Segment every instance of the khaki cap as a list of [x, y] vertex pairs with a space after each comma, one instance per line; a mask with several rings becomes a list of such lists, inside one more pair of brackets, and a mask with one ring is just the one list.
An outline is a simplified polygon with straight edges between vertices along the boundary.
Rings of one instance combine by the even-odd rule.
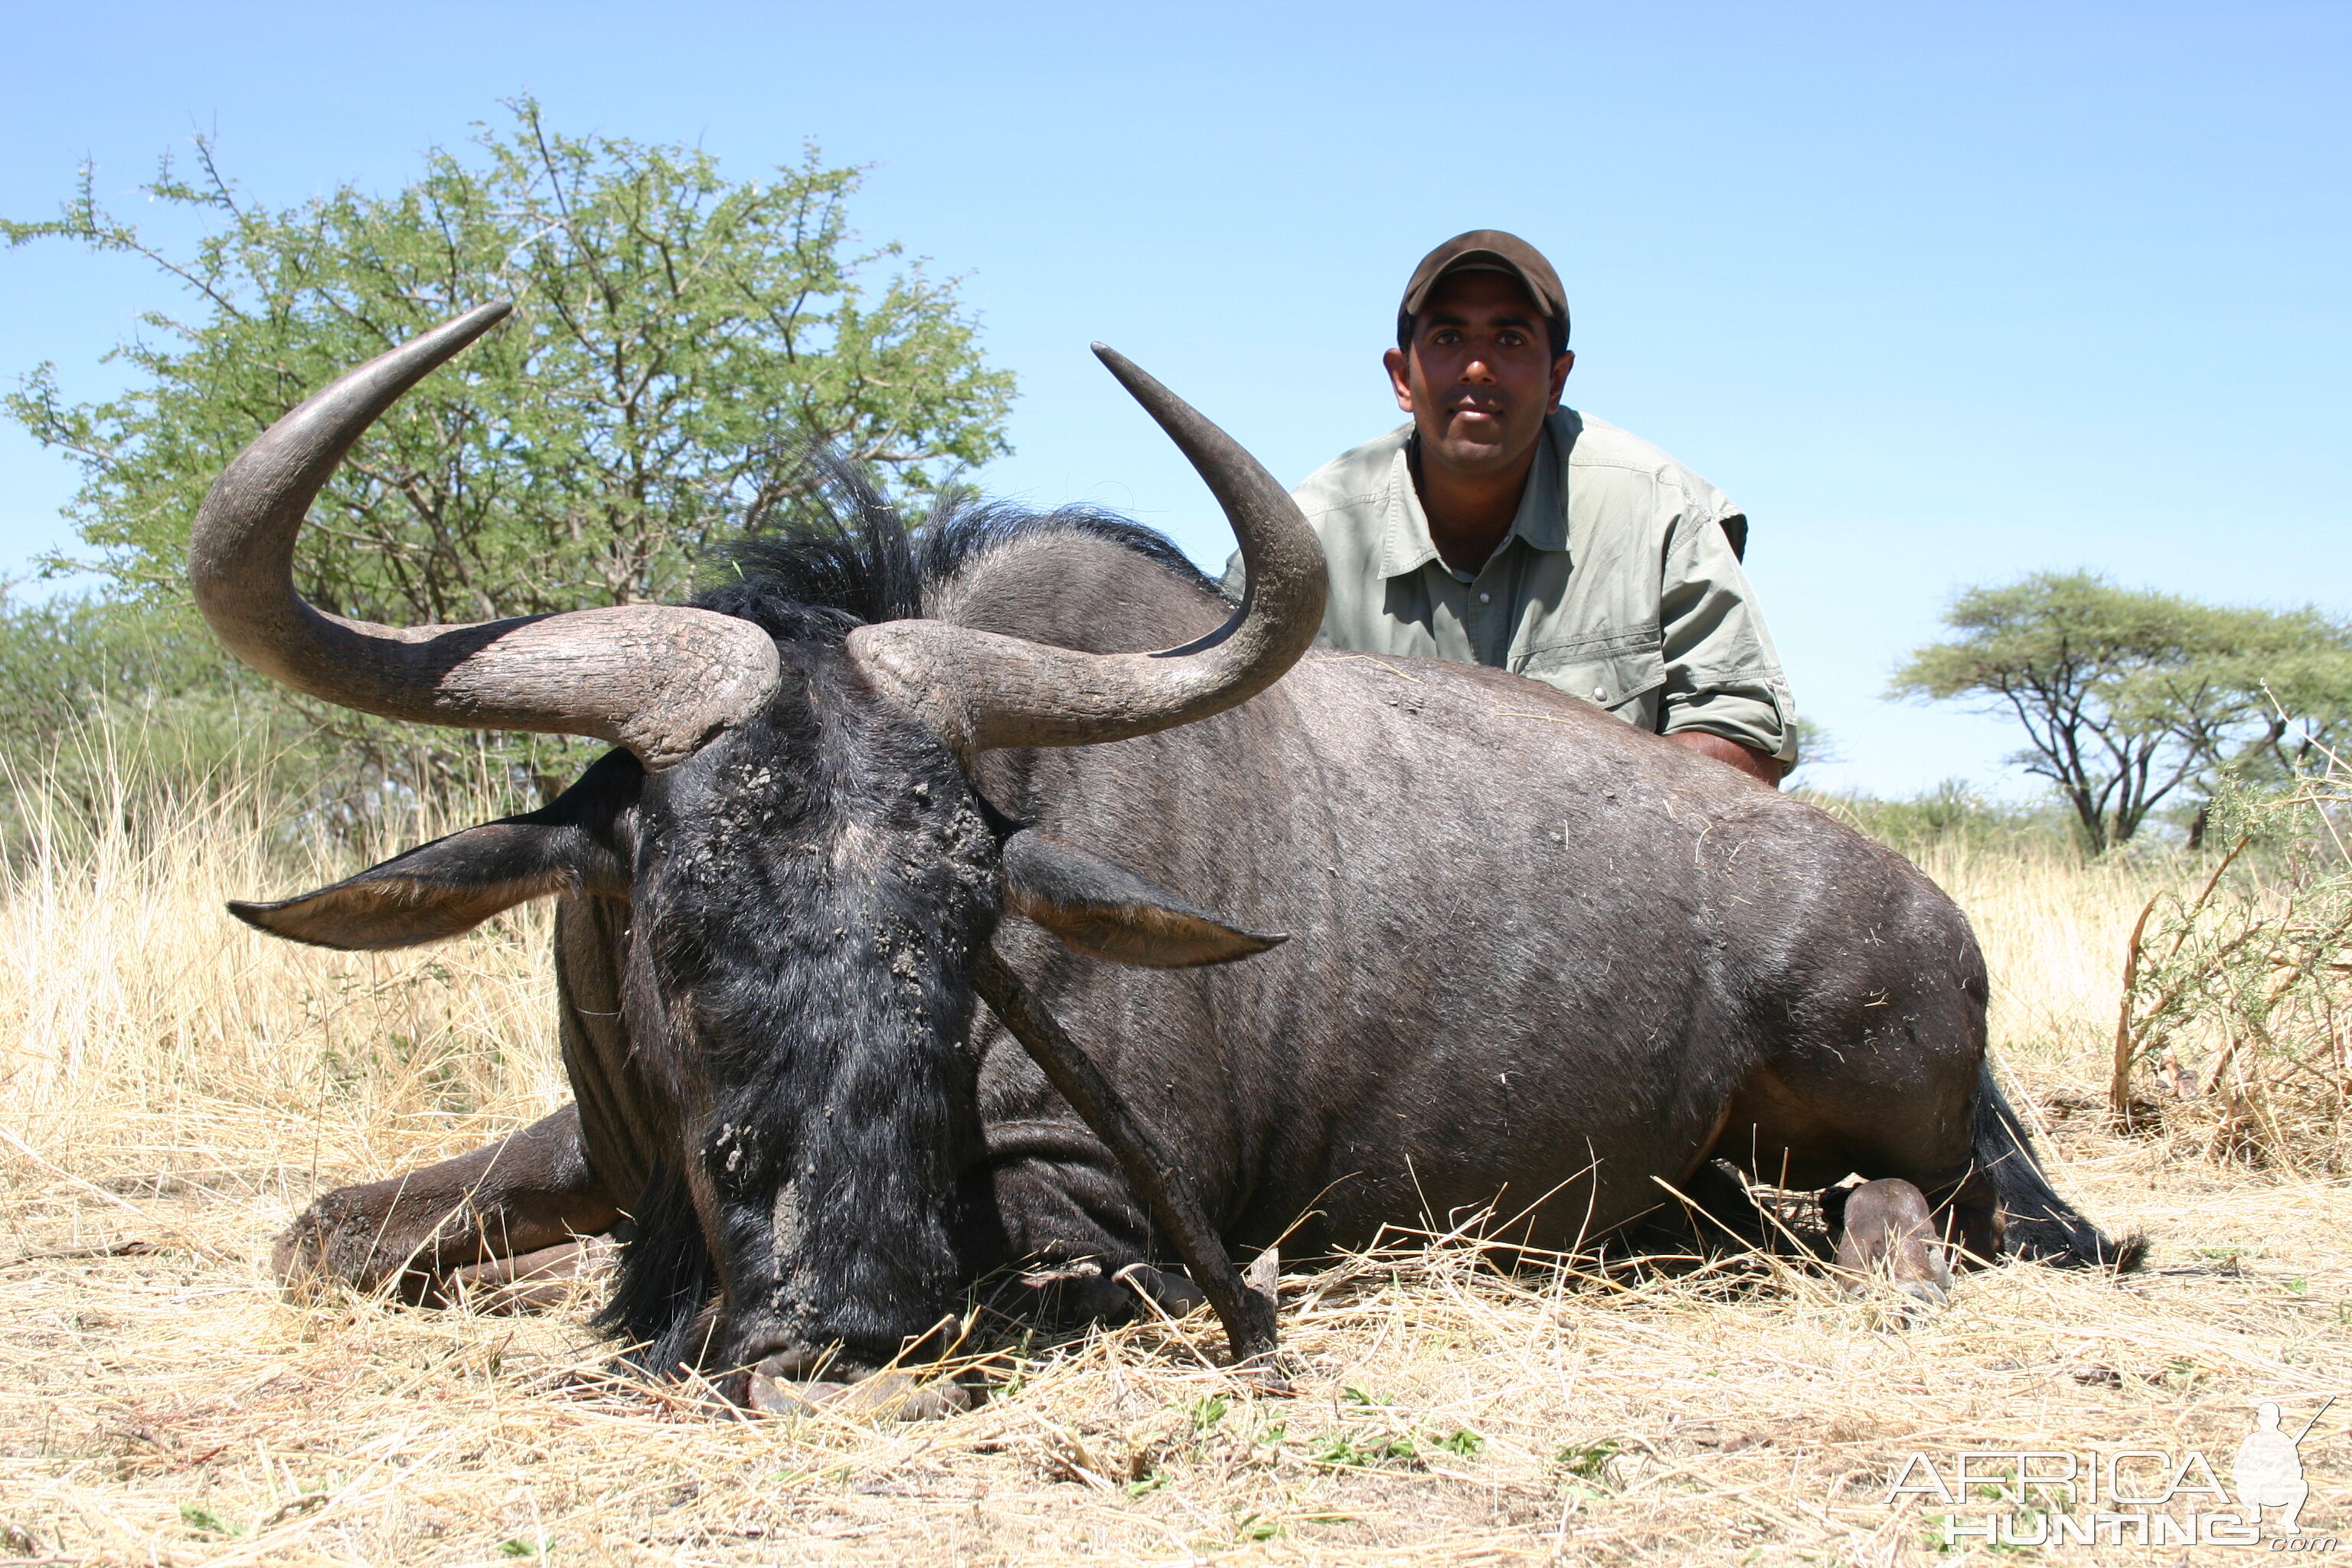
[[1399, 310], [1399, 340], [1409, 337], [1411, 319], [1420, 311], [1429, 295], [1444, 278], [1466, 270], [1496, 270], [1517, 278], [1546, 318], [1558, 323], [1560, 342], [1566, 342], [1570, 316], [1558, 275], [1539, 251], [1520, 237], [1501, 230], [1481, 229], [1462, 234], [1441, 244], [1423, 258], [1412, 275]]

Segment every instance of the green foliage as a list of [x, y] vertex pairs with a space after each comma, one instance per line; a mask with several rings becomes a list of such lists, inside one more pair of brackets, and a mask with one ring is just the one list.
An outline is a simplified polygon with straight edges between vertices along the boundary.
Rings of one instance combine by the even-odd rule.
[[199, 140], [200, 177], [184, 179], [167, 160], [144, 194], [213, 220], [191, 255], [171, 256], [97, 201], [92, 169], [56, 220], [0, 226], [11, 246], [50, 237], [145, 258], [188, 289], [194, 313], [144, 315], [150, 330], [115, 351], [142, 378], [121, 399], [69, 406], [46, 366], [6, 400], [6, 410], [39, 440], [74, 455], [86, 480], [73, 510], [107, 571], [138, 590], [176, 589], [193, 510], [219, 468], [269, 422], [329, 379], [448, 317], [494, 297], [516, 300], [515, 317], [406, 397], [362, 442], [315, 508], [297, 567], [299, 586], [323, 608], [392, 622], [457, 621], [674, 596], [687, 584], [688, 562], [722, 530], [761, 526], [801, 494], [796, 456], [814, 441], [893, 473], [913, 492], [1000, 451], [1012, 378], [983, 366], [952, 286], [909, 267], [872, 292], [862, 278], [896, 247], [856, 253], [845, 211], [859, 173], [824, 167], [814, 152], [766, 182], [730, 183], [703, 151], [551, 133], [525, 100], [504, 132], [481, 128], [468, 155], [436, 148], [416, 182], [386, 197], [345, 185], [280, 213], [247, 202]]
[[1570, 1475], [1584, 1480], [1597, 1480], [1604, 1475], [1608, 1463], [1622, 1450], [1622, 1445], [1614, 1439], [1603, 1439], [1589, 1443], [1564, 1445], [1555, 1456], [1554, 1463]]
[[242, 1531], [220, 1519], [215, 1512], [200, 1504], [184, 1503], [179, 1506], [178, 1511], [183, 1522], [194, 1529], [213, 1534], [234, 1538], [242, 1534]]
[[2341, 1174], [2352, 1154], [2352, 772], [2331, 752], [2326, 770], [2265, 791], [2231, 782], [2214, 804], [2213, 825], [2232, 845], [2192, 895], [2169, 889], [2145, 907], [2127, 944], [2110, 1089], [2110, 1108], [2126, 1126], [2142, 1121], [2144, 1102], [2132, 1092], [2135, 1073], [2155, 1066], [2161, 1086], [2158, 1102], [2200, 1101], [2213, 1110], [2210, 1152], [2220, 1157]]
[[1310, 1456], [1313, 1462], [1336, 1468], [1370, 1468], [1391, 1460], [1413, 1460], [1420, 1451], [1412, 1435], [1402, 1433], [1365, 1434], [1342, 1431], [1327, 1435], [1319, 1439]]
[[2092, 574], [2042, 574], [2007, 585], [1968, 589], [1944, 617], [1957, 637], [1918, 649], [1893, 680], [1894, 694], [1934, 700], [1960, 700], [2014, 718], [2029, 742], [2013, 761], [2051, 782], [2071, 808], [2094, 852], [2130, 840], [2157, 805], [2180, 789], [2210, 790], [2224, 775], [2282, 777], [2310, 763], [2314, 746], [2352, 729], [2352, 628], [2309, 608], [2284, 612], [2210, 606], [2175, 595], [2121, 588]]
[[[193, 247], [172, 250], [100, 203], [91, 168], [54, 220], [0, 223], [10, 246], [53, 238], [144, 258], [186, 292], [186, 310], [152, 312], [113, 356], [136, 373], [130, 391], [111, 401], [69, 404], [50, 365], [33, 372], [0, 405], [39, 441], [75, 458], [84, 481], [69, 512], [121, 595], [166, 608], [164, 636], [184, 637], [184, 549], [195, 507], [222, 467], [270, 422], [333, 377], [462, 310], [499, 297], [517, 301], [510, 320], [415, 390], [362, 441], [313, 508], [294, 565], [298, 588], [323, 609], [394, 624], [447, 623], [681, 596], [696, 559], [718, 539], [769, 527], [808, 500], [807, 452], [822, 445], [875, 470], [916, 510], [961, 466], [1001, 453], [1013, 378], [984, 364], [953, 284], [929, 279], [919, 262], [880, 276], [897, 247], [860, 248], [846, 221], [859, 171], [824, 166], [814, 151], [765, 181], [730, 181], [701, 150], [553, 133], [528, 99], [463, 149], [428, 152], [419, 178], [387, 196], [344, 185], [280, 212], [251, 202], [222, 171], [201, 138], [192, 175], [165, 160], [144, 196], [207, 223]], [[416, 787], [489, 761], [542, 793], [578, 766], [577, 742], [517, 736], [493, 746], [310, 710], [343, 749], [379, 768], [397, 753], [422, 759]]]
[[0, 596], [0, 852], [17, 854], [36, 837], [51, 842], [77, 837], [168, 800], [184, 800], [228, 787], [272, 786], [272, 794], [310, 794], [329, 773], [352, 783], [349, 768], [333, 766], [299, 715], [221, 650], [192, 610], [174, 605], [149, 606], [96, 597], [16, 605]]
[[1827, 730], [1817, 722], [1801, 715], [1794, 719], [1791, 726], [1797, 748], [1798, 760], [1781, 780], [1783, 788], [1797, 787], [1797, 782], [1806, 767], [1846, 761], [1843, 752]]
[[[372, 842], [385, 814], [405, 818], [425, 789], [436, 798], [496, 802], [510, 797], [519, 760], [560, 761], [561, 739], [527, 736], [530, 749], [482, 736], [415, 731], [291, 699], [228, 655], [184, 601], [142, 603], [102, 596], [17, 603], [0, 598], [0, 852], [15, 857], [37, 842], [57, 847], [155, 811], [179, 811], [232, 796], [265, 796], [284, 815], [289, 832]], [[553, 773], [527, 775], [543, 795], [558, 782]]]
[[0, 742], [12, 764], [33, 761], [54, 750], [101, 708], [110, 704], [160, 718], [164, 725], [193, 739], [200, 725], [166, 717], [188, 711], [205, 715], [259, 683], [240, 681], [196, 616], [170, 605], [158, 609], [101, 598], [63, 598], [17, 605], [0, 593], [0, 710], [9, 715]]
[[1449, 1434], [1437, 1427], [1401, 1421], [1395, 1406], [1359, 1386], [1349, 1385], [1342, 1389], [1340, 1414], [1350, 1425], [1318, 1437], [1308, 1454], [1311, 1462], [1337, 1468], [1369, 1468], [1393, 1462], [1418, 1464], [1425, 1450], [1453, 1454], [1466, 1458], [1475, 1457], [1485, 1447], [1484, 1436], [1467, 1428], [1454, 1427]]
[[2010, 851], [2053, 850], [2072, 853], [2076, 838], [2072, 813], [2053, 802], [2009, 803], [1988, 796], [1966, 781], [1955, 777], [1909, 797], [1885, 798], [1860, 792], [1799, 791], [1800, 796], [1916, 861], [1937, 848]]

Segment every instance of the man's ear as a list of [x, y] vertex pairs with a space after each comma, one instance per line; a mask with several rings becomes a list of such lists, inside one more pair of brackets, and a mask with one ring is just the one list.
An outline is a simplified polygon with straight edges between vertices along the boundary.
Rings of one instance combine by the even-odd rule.
[[1227, 962], [1263, 952], [1286, 940], [1284, 935], [1252, 932], [1222, 921], [1113, 862], [1025, 827], [1010, 835], [1002, 850], [1007, 906], [1048, 929], [1076, 951], [1113, 962], [1154, 968], [1189, 967]]
[[1392, 392], [1400, 410], [1411, 414], [1414, 412], [1411, 385], [1409, 352], [1403, 348], [1391, 348], [1383, 353], [1383, 364], [1391, 380]]
[[409, 946], [459, 935], [501, 910], [550, 892], [586, 892], [628, 896], [627, 859], [622, 841], [623, 816], [634, 803], [643, 772], [631, 755], [616, 751], [590, 768], [575, 784], [543, 810], [469, 828], [412, 849], [345, 880], [292, 899], [268, 903], [232, 901], [228, 910], [249, 924], [290, 940], [342, 950], [382, 950]]

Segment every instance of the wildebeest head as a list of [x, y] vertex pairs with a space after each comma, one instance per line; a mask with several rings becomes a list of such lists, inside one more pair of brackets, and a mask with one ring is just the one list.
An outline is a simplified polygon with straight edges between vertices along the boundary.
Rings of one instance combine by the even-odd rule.
[[453, 834], [316, 893], [235, 912], [278, 935], [343, 948], [389, 948], [454, 935], [530, 897], [567, 891], [626, 902], [619, 986], [628, 1035], [661, 1103], [635, 1108], [656, 1154], [616, 1310], [619, 1328], [652, 1342], [649, 1364], [728, 1366], [842, 1348], [852, 1362], [885, 1360], [950, 1311], [961, 1276], [952, 1230], [959, 1173], [972, 1164], [980, 1132], [965, 1042], [973, 1006], [970, 964], [1009, 904], [1087, 952], [1122, 962], [1181, 966], [1241, 957], [1276, 940], [1231, 928], [1106, 860], [1003, 823], [971, 788], [971, 758], [992, 747], [1087, 744], [1151, 732], [1224, 710], [1270, 685], [1313, 640], [1326, 585], [1319, 547], [1289, 498], [1238, 445], [1117, 354], [1097, 352], [1192, 461], [1233, 521], [1251, 578], [1246, 602], [1216, 633], [1160, 655], [1088, 655], [924, 618], [890, 586], [909, 547], [902, 531], [871, 531], [835, 563], [863, 582], [864, 613], [796, 598], [789, 582], [756, 572], [688, 606], [632, 605], [456, 627], [394, 628], [347, 620], [303, 603], [289, 580], [294, 539], [309, 504], [351, 445], [401, 394], [505, 314], [495, 305], [457, 320], [342, 377], [277, 423], [223, 472], [199, 515], [190, 552], [196, 598], [217, 635], [247, 661], [299, 690], [365, 711], [435, 723], [582, 734], [620, 745], [547, 809]]

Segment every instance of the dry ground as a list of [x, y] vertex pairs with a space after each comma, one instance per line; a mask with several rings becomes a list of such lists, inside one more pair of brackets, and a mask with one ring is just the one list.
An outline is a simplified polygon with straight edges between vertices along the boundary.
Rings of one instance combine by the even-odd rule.
[[[2281, 1399], [2294, 1426], [2352, 1384], [2352, 1200], [2342, 1185], [2213, 1166], [2193, 1139], [2118, 1142], [2095, 1112], [2124, 930], [2159, 872], [1949, 858], [1934, 869], [1972, 911], [1994, 960], [2003, 1064], [2052, 1135], [2061, 1185], [2110, 1226], [2152, 1233], [2151, 1268], [2126, 1282], [2016, 1267], [1967, 1278], [1948, 1311], [1906, 1333], [1812, 1279], [1756, 1262], [1671, 1280], [1492, 1273], [1471, 1245], [1414, 1247], [1286, 1284], [1285, 1338], [1307, 1370], [1295, 1398], [1241, 1390], [1191, 1351], [1212, 1330], [1139, 1328], [1003, 1353], [996, 1399], [937, 1426], [748, 1425], [603, 1382], [580, 1309], [531, 1320], [279, 1300], [266, 1270], [270, 1236], [320, 1184], [386, 1173], [503, 1131], [558, 1103], [541, 914], [419, 954], [352, 959], [262, 942], [217, 912], [224, 898], [287, 891], [310, 871], [222, 808], [156, 837], [128, 829], [12, 873], [0, 923], [0, 1559], [62, 1563], [1223, 1561], [1898, 1563], [1947, 1558], [1931, 1510], [1886, 1499], [1903, 1456], [1983, 1447], [2205, 1449], [2224, 1477], [2257, 1398]], [[2303, 1444], [2313, 1529], [2352, 1531], [2348, 1398]], [[2078, 1560], [2182, 1562], [2184, 1552], [2107, 1545]], [[2222, 1561], [2250, 1549], [2206, 1546], [2184, 1560]]]

